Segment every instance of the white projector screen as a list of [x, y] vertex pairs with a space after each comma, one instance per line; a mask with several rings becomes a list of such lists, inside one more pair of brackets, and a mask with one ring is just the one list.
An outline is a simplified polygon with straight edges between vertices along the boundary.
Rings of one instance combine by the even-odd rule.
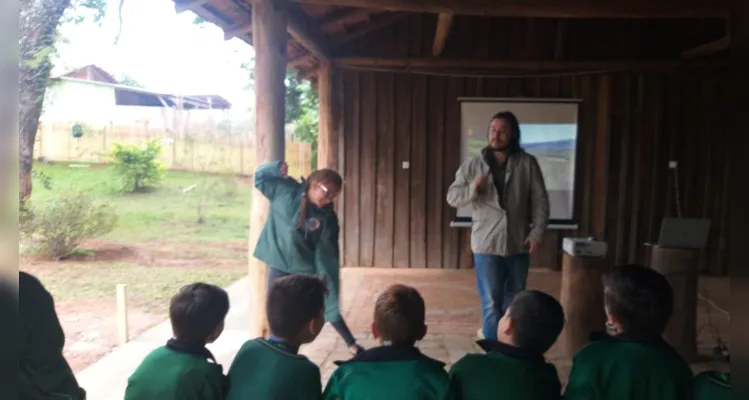
[[[492, 116], [501, 111], [511, 111], [516, 115], [520, 123], [521, 137], [521, 147], [537, 158], [543, 174], [550, 201], [550, 220], [556, 222], [570, 222], [574, 220], [574, 193], [578, 114], [579, 100], [535, 99], [477, 99], [458, 99], [461, 103], [461, 162], [479, 154], [482, 149], [488, 145], [488, 127]], [[457, 210], [457, 218], [462, 219], [471, 219], [471, 207], [464, 207]]]

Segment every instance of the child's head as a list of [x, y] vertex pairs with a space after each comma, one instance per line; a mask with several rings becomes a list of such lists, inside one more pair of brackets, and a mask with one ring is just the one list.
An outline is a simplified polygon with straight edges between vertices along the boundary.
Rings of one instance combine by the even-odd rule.
[[413, 345], [425, 336], [427, 329], [425, 322], [425, 302], [417, 290], [408, 286], [397, 284], [389, 287], [377, 297], [374, 313], [374, 321], [372, 327], [372, 332], [375, 338], [382, 342], [390, 342], [397, 345]]
[[224, 321], [229, 309], [229, 298], [227, 292], [221, 288], [210, 284], [202, 283], [194, 283], [182, 287], [176, 295], [171, 299], [169, 313], [174, 337], [181, 341], [197, 345], [203, 345], [214, 342], [220, 335], [224, 328]]
[[543, 354], [552, 346], [561, 332], [564, 324], [564, 313], [561, 305], [555, 298], [543, 292], [535, 290], [527, 290], [517, 294], [505, 314], [501, 319], [498, 326], [498, 340], [537, 354]]
[[605, 310], [609, 325], [614, 327], [616, 333], [624, 334], [635, 340], [652, 340], [661, 336], [671, 315], [673, 306], [672, 289], [664, 276], [652, 269], [632, 264], [617, 267], [603, 276]]
[[268, 292], [266, 311], [269, 328], [273, 335], [288, 342], [299, 345], [313, 341], [320, 332], [324, 324], [325, 297], [327, 293], [327, 288], [324, 281], [314, 276], [302, 275], [290, 275], [275, 280], [271, 285]]

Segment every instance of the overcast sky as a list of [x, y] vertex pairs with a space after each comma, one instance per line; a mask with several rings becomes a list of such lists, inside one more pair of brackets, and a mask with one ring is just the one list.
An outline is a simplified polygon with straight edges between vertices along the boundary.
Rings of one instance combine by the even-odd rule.
[[211, 24], [194, 25], [194, 13], [187, 12], [177, 15], [172, 0], [125, 0], [123, 10], [123, 26], [118, 45], [114, 45], [118, 27], [117, 9], [119, 0], [108, 0], [108, 12], [100, 26], [93, 23], [63, 26], [61, 32], [65, 41], [58, 46], [59, 54], [55, 73], [91, 64], [95, 64], [120, 79], [126, 74], [148, 89], [183, 94], [220, 94], [232, 103], [234, 111], [240, 113], [254, 102], [254, 96], [246, 90], [247, 73], [239, 68], [242, 62], [248, 62], [254, 52], [251, 46], [239, 39], [225, 41], [221, 29]]

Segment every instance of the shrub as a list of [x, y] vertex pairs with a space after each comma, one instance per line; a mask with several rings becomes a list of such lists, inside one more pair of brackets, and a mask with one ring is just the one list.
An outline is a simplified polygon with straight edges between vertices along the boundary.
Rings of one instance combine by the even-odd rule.
[[25, 236], [38, 242], [42, 252], [56, 259], [61, 259], [71, 255], [77, 248], [83, 240], [98, 237], [112, 231], [116, 224], [117, 217], [112, 207], [105, 203], [96, 201], [83, 193], [72, 193], [56, 198], [39, 207], [32, 206], [28, 217], [21, 222], [20, 232]]
[[160, 140], [155, 139], [147, 141], [140, 146], [121, 144], [115, 143], [111, 152], [111, 156], [115, 165], [115, 171], [121, 178], [123, 182], [122, 190], [126, 192], [136, 192], [148, 188], [155, 187], [160, 183], [163, 178], [164, 169], [159, 160], [162, 149]]

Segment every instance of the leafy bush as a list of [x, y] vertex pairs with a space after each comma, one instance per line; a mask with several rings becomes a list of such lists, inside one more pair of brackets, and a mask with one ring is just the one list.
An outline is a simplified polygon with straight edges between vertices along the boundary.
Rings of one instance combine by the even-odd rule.
[[123, 182], [122, 190], [126, 192], [136, 192], [148, 188], [155, 187], [160, 183], [163, 178], [164, 169], [159, 159], [162, 149], [160, 140], [155, 139], [147, 141], [140, 146], [121, 144], [115, 143], [111, 152], [111, 156], [115, 165], [115, 171], [121, 178]]
[[40, 245], [42, 252], [56, 259], [61, 259], [71, 255], [77, 248], [83, 240], [98, 237], [111, 232], [116, 225], [117, 217], [112, 207], [104, 203], [96, 201], [83, 193], [73, 193], [56, 198], [39, 207], [32, 206], [27, 215], [21, 222], [20, 231], [23, 236], [37, 241]]

